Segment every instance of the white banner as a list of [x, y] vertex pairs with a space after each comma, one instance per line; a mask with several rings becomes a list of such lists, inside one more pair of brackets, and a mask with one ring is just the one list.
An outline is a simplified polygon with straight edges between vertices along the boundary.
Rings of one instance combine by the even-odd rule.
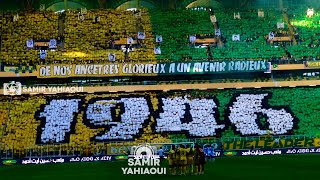
[[32, 39], [31, 40], [27, 40], [26, 42], [26, 46], [29, 48], [33, 48], [34, 47], [34, 43]]
[[145, 39], [145, 33], [143, 32], [138, 32], [138, 39]]
[[162, 36], [156, 36], [156, 42], [162, 42], [163, 41]]
[[235, 41], [240, 41], [240, 35], [239, 34], [235, 34], [232, 36], [232, 40]]
[[52, 49], [57, 48], [57, 40], [55, 39], [51, 39], [49, 42], [49, 48]]
[[158, 54], [157, 55], [161, 54], [161, 48], [159, 47], [155, 47], [154, 50], [154, 54]]

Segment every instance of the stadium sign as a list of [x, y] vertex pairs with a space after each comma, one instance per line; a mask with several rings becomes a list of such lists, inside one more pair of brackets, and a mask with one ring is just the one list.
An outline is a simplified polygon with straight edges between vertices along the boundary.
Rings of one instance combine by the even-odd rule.
[[259, 71], [263, 72], [268, 71], [270, 65], [267, 61], [263, 60], [254, 60], [250, 61], [214, 61], [192, 62], [183, 62], [161, 63], [119, 63], [97, 64], [81, 64], [67, 65], [63, 64], [59, 65], [39, 65], [37, 68], [38, 74], [38, 78], [78, 77], [89, 76], [147, 76], [170, 75], [179, 75], [202, 74], [230, 73], [245, 72], [255, 72]]
[[2, 164], [7, 165], [12, 165], [17, 163], [17, 161], [15, 160], [4, 160], [3, 159]]
[[44, 158], [46, 157], [38, 158], [33, 158], [17, 159], [16, 162], [18, 164], [26, 165], [31, 164], [57, 164], [75, 162], [97, 162], [106, 161], [110, 161], [114, 160], [114, 158], [113, 156], [109, 156], [102, 155], [98, 156], [82, 156], [70, 157], [66, 157]]
[[115, 156], [115, 160], [127, 160], [128, 158], [128, 156], [120, 155], [122, 156]]
[[230, 151], [228, 152], [224, 152], [224, 154], [222, 155], [227, 156], [236, 156], [237, 154], [238, 153], [234, 151]]
[[237, 150], [237, 156], [258, 156], [273, 155], [277, 155], [294, 154], [319, 154], [320, 152], [320, 148], [314, 147], [312, 148], [292, 148], [276, 149], [262, 150], [264, 149], [256, 150], [258, 149], [250, 150]]
[[253, 149], [251, 148], [260, 149], [280, 148], [299, 147], [309, 147], [320, 146], [320, 139], [318, 138], [310, 138], [306, 137], [302, 139], [291, 139], [273, 140], [267, 140], [269, 139], [263, 140], [245, 140], [229, 142], [225, 142], [223, 143], [224, 149], [232, 150], [233, 149]]
[[[231, 154], [230, 150], [252, 149], [268, 149], [273, 148], [271, 149], [281, 148], [279, 149], [286, 148], [297, 147], [302, 148], [315, 147], [320, 146], [320, 139], [318, 138], [307, 138], [307, 137], [303, 139], [285, 139], [279, 140], [279, 142], [276, 141], [278, 140], [249, 140], [235, 141], [229, 142], [231, 141], [226, 141], [222, 143], [223, 149], [229, 151], [224, 153], [224, 156], [233, 156], [237, 155], [234, 152], [232, 153]], [[132, 147], [129, 145], [113, 145], [107, 147], [107, 153], [113, 155], [125, 154]], [[219, 144], [215, 149], [220, 149], [222, 148]], [[220, 156], [216, 151], [216, 156]], [[204, 145], [200, 143], [201, 147], [202, 146]]]
[[[22, 159], [6, 160], [0, 161], [0, 165], [23, 164], [21, 165], [38, 164], [50, 164], [63, 163], [80, 162], [78, 163], [85, 162], [92, 162], [111, 161], [120, 160], [116, 157], [120, 156], [104, 155], [97, 156], [87, 156], [65, 157], [59, 157], [51, 158], [47, 157], [37, 158], [26, 158]], [[222, 157], [239, 156], [255, 156], [278, 155], [303, 154], [320, 154], [320, 147], [312, 147], [308, 148], [293, 148], [271, 149], [262, 149], [244, 150], [220, 151], [221, 150], [216, 151], [214, 157], [218, 157], [218, 158]], [[141, 159], [138, 160], [131, 157], [131, 161], [128, 160], [128, 167], [123, 168], [122, 170], [124, 174], [133, 174], [137, 173], [144, 174], [166, 174], [166, 168], [160, 166], [158, 160], [153, 159], [152, 161], [148, 161]], [[147, 171], [143, 168], [144, 164], [152, 168]], [[159, 169], [153, 168], [158, 166]], [[135, 169], [134, 166], [138, 166]]]
[[313, 68], [320, 67], [320, 61], [304, 61], [303, 63], [306, 68]]

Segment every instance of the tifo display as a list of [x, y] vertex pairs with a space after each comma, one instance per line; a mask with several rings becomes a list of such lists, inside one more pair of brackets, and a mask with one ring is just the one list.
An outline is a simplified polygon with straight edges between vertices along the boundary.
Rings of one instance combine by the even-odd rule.
[[284, 180], [282, 179], [307, 180], [319, 176], [317, 165], [320, 155], [320, 17], [319, 0], [306, 0], [303, 5], [299, 0], [268, 1], [236, 0], [112, 0], [71, 0], [55, 1], [49, 0], [31, 1], [0, 0], [0, 175], [2, 179], [85, 179], [96, 178], [123, 179], [135, 176], [140, 179], [142, 175], [152, 175], [152, 179], [193, 179], [194, 175], [207, 179]]
[[[311, 87], [307, 88], [288, 88], [252, 89], [206, 90], [157, 92], [139, 93], [117, 93], [62, 95], [16, 96], [10, 104], [7, 96], [1, 96], [1, 117], [9, 117], [3, 140], [5, 147], [15, 147], [15, 150], [23, 150], [38, 144], [67, 143], [71, 146], [83, 147], [92, 145], [96, 142], [120, 141], [119, 140], [142, 142], [171, 142], [169, 134], [183, 134], [189, 137], [217, 137], [254, 136], [260, 135], [264, 136], [273, 135], [308, 135], [313, 138], [319, 136], [318, 126], [320, 122], [315, 120], [318, 115], [315, 110], [318, 106], [317, 100], [320, 95], [318, 88]], [[223, 142], [226, 148], [231, 149], [265, 146], [255, 142], [248, 142], [231, 143]], [[315, 140], [295, 143], [297, 148], [301, 144], [307, 144], [302, 147], [317, 146], [319, 141]], [[305, 103], [315, 102], [306, 108]], [[10, 106], [10, 114], [4, 109]], [[280, 147], [284, 146], [288, 142], [281, 142]], [[271, 148], [270, 142], [265, 142]]]

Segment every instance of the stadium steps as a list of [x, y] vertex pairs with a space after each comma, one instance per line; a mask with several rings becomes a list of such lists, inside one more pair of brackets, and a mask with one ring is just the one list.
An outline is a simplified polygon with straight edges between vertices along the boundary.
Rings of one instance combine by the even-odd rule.
[[[223, 47], [223, 43], [220, 36], [217, 37], [220, 47]], [[217, 24], [218, 23], [214, 23], [214, 27], [215, 31], [216, 29], [220, 29], [219, 28]]]
[[60, 43], [61, 48], [64, 48], [64, 37], [65, 23], [66, 19], [64, 14], [62, 14], [59, 16], [58, 23], [58, 34], [60, 38], [60, 42], [61, 44]]
[[290, 36], [293, 41], [293, 44], [296, 45], [297, 43], [297, 42], [294, 35], [294, 31], [289, 19], [287, 12], [283, 12], [283, 15], [284, 19], [288, 25], [289, 33], [290, 31]]
[[[217, 36], [217, 37], [220, 47], [223, 47], [223, 43], [221, 39], [221, 36]], [[214, 30], [220, 29], [219, 28], [219, 27], [216, 21], [215, 23], [213, 23]], [[209, 17], [210, 19], [210, 12], [208, 8], [207, 12], [208, 10]]]

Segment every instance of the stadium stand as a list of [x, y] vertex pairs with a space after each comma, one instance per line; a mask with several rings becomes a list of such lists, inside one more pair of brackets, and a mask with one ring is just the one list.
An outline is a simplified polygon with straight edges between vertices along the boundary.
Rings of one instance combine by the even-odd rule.
[[[147, 11], [142, 9], [140, 12], [141, 19], [136, 17], [135, 12], [131, 11], [103, 10], [93, 10], [84, 15], [84, 21], [78, 20], [79, 12], [67, 12], [66, 19], [65, 48], [70, 52], [74, 54], [78, 52], [82, 52], [86, 55], [80, 59], [84, 61], [108, 60], [108, 53], [115, 53], [116, 57], [119, 61], [125, 60], [125, 53], [120, 50], [121, 46], [128, 46], [124, 48], [130, 48], [128, 60], [139, 61], [151, 61], [155, 60], [153, 51], [154, 45], [154, 39], [152, 35], [150, 20]], [[118, 41], [132, 37], [136, 41], [139, 30], [143, 30], [145, 33], [145, 40], [139, 40], [137, 46], [127, 45], [127, 42], [119, 44]], [[95, 23], [93, 21], [95, 17], [100, 17], [100, 21]], [[142, 27], [139, 29], [138, 21]], [[145, 48], [137, 48], [142, 46]]]
[[[318, 127], [320, 123], [317, 111], [320, 97], [319, 88], [310, 87], [306, 88], [291, 88], [241, 89], [177, 91], [136, 93], [120, 93], [86, 94], [23, 96], [13, 98], [10, 109], [5, 131], [2, 141], [4, 147], [14, 148], [16, 152], [24, 154], [26, 149], [35, 148], [40, 148], [40, 144], [47, 144], [51, 147], [58, 142], [66, 148], [71, 147], [91, 147], [95, 141], [99, 142], [103, 141], [108, 142], [123, 140], [123, 141], [146, 142], [171, 142], [170, 137], [181, 138], [190, 137], [229, 137], [255, 135], [286, 135], [290, 134], [299, 135], [307, 135], [311, 137], [315, 137], [320, 134]], [[1, 98], [2, 107], [8, 104], [8, 99]], [[2, 122], [8, 114], [2, 109]], [[249, 124], [244, 124], [241, 120], [247, 120], [252, 119]], [[209, 126], [213, 128], [207, 129], [202, 129]], [[169, 134], [178, 134], [173, 137]], [[282, 120], [279, 125], [278, 118]], [[209, 115], [210, 119], [204, 120]], [[170, 107], [173, 102], [174, 108]]]
[[152, 24], [152, 28], [154, 35], [161, 35], [163, 38], [163, 42], [158, 44], [161, 48], [161, 54], [156, 57], [160, 60], [171, 60], [175, 61], [184, 60], [200, 60], [207, 59], [208, 57], [206, 52], [206, 48], [194, 48], [191, 44], [189, 38], [190, 35], [203, 36], [214, 36], [214, 28], [210, 20], [209, 12], [205, 11], [183, 10], [179, 10], [177, 11], [154, 11], [150, 12], [150, 16]]
[[319, 22], [320, 20], [320, 15], [319, 13], [315, 13], [313, 17], [307, 17], [305, 9], [302, 9], [298, 8], [298, 9], [290, 11], [289, 12], [291, 16], [291, 23], [293, 26], [296, 32], [296, 36], [300, 37], [297, 45], [295, 45], [287, 47], [292, 57], [296, 59], [309, 59], [311, 60], [318, 59], [320, 50], [319, 48], [320, 26]]
[[[257, 10], [248, 10], [226, 9], [220, 9], [215, 12], [217, 19], [217, 21], [219, 24], [222, 36], [226, 40], [225, 48], [220, 48], [212, 49], [212, 54], [214, 59], [265, 59], [280, 58], [286, 55], [284, 49], [280, 47], [275, 47], [267, 43], [267, 35], [271, 32], [277, 32], [277, 22], [283, 22], [282, 13], [274, 10], [264, 10], [264, 18], [258, 17]], [[233, 41], [231, 36], [240, 34], [240, 41]], [[240, 13], [240, 19], [234, 19], [234, 13]]]
[[[118, 62], [131, 61], [171, 61], [212, 59], [216, 60], [249, 59], [264, 59], [271, 60], [292, 58], [296, 60], [302, 60], [307, 58], [316, 59], [319, 55], [318, 45], [319, 13], [309, 18], [305, 16], [305, 10], [300, 9], [288, 11], [289, 19], [295, 30], [295, 36], [298, 40], [298, 45], [274, 44], [267, 41], [269, 32], [275, 32], [277, 37], [286, 36], [290, 34], [287, 23], [281, 11], [264, 9], [264, 18], [258, 17], [256, 9], [243, 10], [235, 9], [217, 9], [212, 12], [204, 10], [178, 10], [172, 11], [154, 10], [149, 12], [145, 8], [139, 11], [121, 11], [108, 9], [106, 10], [88, 10], [84, 16], [84, 20], [79, 19], [80, 15], [78, 11], [66, 11], [65, 15], [49, 11], [43, 12], [19, 12], [17, 21], [12, 20], [18, 13], [1, 13], [2, 33], [2, 62], [13, 65], [31, 65], [40, 63], [40, 51], [26, 48], [26, 41], [30, 39], [35, 41], [48, 40], [54, 38], [58, 40], [59, 44], [57, 51], [47, 51], [46, 63], [81, 63], [104, 62], [109, 61], [108, 57], [109, 53], [114, 53]], [[209, 18], [212, 13], [216, 14], [218, 27], [221, 31], [221, 36], [224, 46], [220, 48], [215, 42], [210, 49], [199, 47], [202, 45], [190, 43], [189, 35], [194, 35], [198, 38], [215, 38], [215, 27]], [[137, 44], [127, 46], [125, 41], [130, 36]], [[145, 40], [137, 40], [137, 34], [141, 31], [145, 33]], [[240, 34], [240, 41], [233, 41], [231, 36]], [[280, 29], [276, 28], [278, 22], [284, 22], [285, 27]], [[155, 55], [154, 50], [157, 46], [161, 48], [161, 54]], [[64, 28], [63, 35], [59, 34], [62, 19]], [[163, 42], [156, 42], [156, 36], [163, 36]], [[233, 13], [239, 13], [241, 18], [236, 20]], [[127, 56], [125, 49], [129, 49]]]
[[[53, 38], [58, 38], [58, 22], [57, 24], [58, 17], [56, 14], [50, 11], [47, 11], [42, 13], [38, 12], [3, 13], [2, 28], [2, 36], [1, 61], [12, 65], [27, 64], [32, 64], [40, 62], [40, 52], [35, 50], [28, 50], [26, 45], [26, 41], [31, 39], [36, 40], [49, 40]], [[13, 19], [18, 13], [18, 17], [17, 21], [13, 21]]]

